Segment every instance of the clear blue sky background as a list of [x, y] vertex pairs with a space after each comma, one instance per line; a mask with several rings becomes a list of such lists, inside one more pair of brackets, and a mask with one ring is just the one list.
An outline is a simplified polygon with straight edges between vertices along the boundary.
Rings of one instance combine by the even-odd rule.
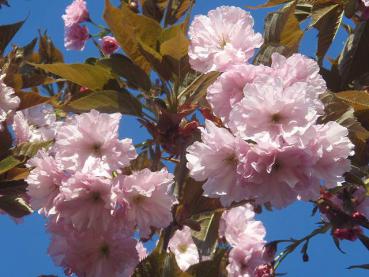
[[[54, 265], [47, 253], [47, 249], [49, 242], [49, 237], [44, 228], [45, 220], [36, 214], [24, 219], [23, 223], [16, 224], [6, 216], [0, 216], [0, 277], [33, 277], [43, 274], [53, 274], [64, 277], [62, 270]], [[66, 62], [83, 62], [86, 57], [98, 55], [92, 43], [88, 45], [84, 52], [69, 52], [64, 50], [63, 43], [63, 24], [61, 17], [65, 8], [71, 1], [63, 0], [9, 0], [12, 7], [0, 9], [0, 24], [5, 24], [28, 18], [23, 28], [14, 39], [14, 43], [22, 45], [32, 40], [37, 34], [38, 30], [47, 30], [57, 46], [64, 51]], [[351, 271], [345, 269], [348, 265], [369, 263], [369, 253], [360, 243], [343, 243], [342, 247], [348, 253], [344, 255], [337, 251], [329, 234], [315, 239], [310, 244], [310, 263], [303, 263], [298, 250], [287, 258], [280, 268], [279, 272], [285, 272], [292, 277], [363, 277], [369, 275], [368, 271], [357, 270]], [[259, 216], [266, 226], [268, 233], [267, 240], [286, 239], [291, 237], [299, 238], [307, 234], [316, 227], [315, 223], [319, 221], [318, 217], [310, 217], [312, 206], [307, 203], [298, 203], [284, 210], [271, 213], [267, 212]], [[242, 6], [260, 3], [264, 0], [198, 0], [193, 14], [206, 13], [211, 9], [221, 5], [229, 5]], [[122, 136], [133, 137], [135, 143], [141, 142], [145, 136], [144, 130], [138, 127], [133, 118], [127, 118], [123, 123], [121, 130]], [[101, 15], [103, 10], [103, 0], [87, 0], [91, 15], [94, 21], [102, 23]], [[315, 41], [315, 32], [310, 32], [301, 45], [301, 52], [314, 57]], [[269, 10], [251, 11], [256, 20], [256, 28], [260, 33], [263, 29], [264, 17]], [[337, 38], [335, 46], [329, 53], [333, 57], [337, 54], [344, 42], [344, 36], [342, 32]]]

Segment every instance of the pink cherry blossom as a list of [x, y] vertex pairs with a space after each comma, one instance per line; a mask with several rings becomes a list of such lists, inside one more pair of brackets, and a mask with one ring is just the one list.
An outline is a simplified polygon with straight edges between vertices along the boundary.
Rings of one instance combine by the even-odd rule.
[[362, 0], [362, 4], [363, 3], [365, 7], [369, 7], [369, 0]]
[[133, 238], [125, 236], [114, 230], [110, 230], [102, 233], [88, 232], [70, 232], [64, 236], [58, 235], [54, 235], [48, 251], [56, 264], [63, 267], [66, 275], [72, 275], [74, 272], [77, 276], [96, 277], [108, 276], [111, 277], [130, 277], [135, 267], [138, 263], [138, 255], [136, 249], [136, 242]]
[[[328, 122], [327, 124], [314, 126], [315, 131], [315, 135], [309, 142], [311, 151], [319, 155], [319, 159], [314, 166], [313, 171], [313, 175], [321, 180], [325, 188], [332, 188], [337, 186], [337, 183], [345, 181], [343, 175], [351, 169], [351, 164], [348, 158], [354, 154], [353, 150], [354, 146], [348, 137], [348, 129], [335, 122]], [[309, 199], [313, 199], [311, 191], [306, 197], [302, 192], [299, 193], [303, 198], [308, 197]], [[313, 136], [314, 132], [311, 128], [307, 133], [308, 137]], [[318, 191], [315, 191], [314, 199], [315, 198], [319, 197]], [[307, 141], [305, 145], [309, 145]]]
[[244, 91], [245, 98], [240, 102], [234, 106], [231, 112], [229, 125], [232, 131], [238, 134], [243, 138], [248, 138], [255, 139], [255, 136], [259, 136], [264, 132], [273, 135], [277, 135], [284, 132], [290, 132], [296, 127], [302, 127], [310, 125], [314, 123], [318, 117], [315, 107], [307, 97], [307, 83], [298, 82], [287, 87], [283, 87], [283, 80], [273, 76], [264, 78], [251, 84], [246, 84]]
[[182, 271], [186, 271], [190, 266], [199, 262], [199, 253], [197, 248], [192, 238], [191, 231], [190, 227], [184, 226], [182, 230], [177, 230], [173, 236], [170, 240], [168, 245], [168, 249], [175, 255], [176, 261], [178, 265]]
[[241, 187], [243, 180], [237, 173], [237, 168], [239, 152], [238, 148], [243, 148], [246, 152], [248, 148], [247, 143], [241, 140], [236, 139], [229, 131], [223, 128], [216, 127], [214, 123], [207, 120], [205, 124], [205, 128], [201, 128], [202, 138], [202, 142], [196, 142], [187, 148], [187, 153], [186, 157], [188, 161], [187, 166], [190, 171], [190, 176], [197, 181], [206, 181], [203, 187], [205, 196], [219, 198], [226, 207], [234, 201], [238, 201], [244, 198]]
[[66, 27], [70, 27], [73, 25], [89, 20], [89, 13], [87, 7], [86, 1], [82, 0], [74, 0], [73, 3], [68, 6], [67, 7], [65, 13], [62, 17], [64, 21], [64, 23]]
[[88, 29], [86, 26], [82, 26], [78, 24], [74, 24], [74, 25], [65, 28], [65, 30], [64, 45], [67, 50], [78, 50], [80, 51], [85, 50], [84, 49], [86, 42], [89, 38], [90, 37]]
[[219, 230], [220, 236], [224, 236], [228, 242], [232, 246], [236, 246], [239, 244], [245, 243], [248, 241], [254, 241], [263, 242], [266, 234], [266, 230], [261, 222], [254, 219], [255, 214], [251, 205], [247, 203], [247, 205], [234, 208], [230, 210], [223, 213], [221, 221]]
[[138, 229], [142, 237], [148, 238], [151, 233], [151, 227], [158, 228], [163, 228], [169, 225], [172, 220], [171, 208], [175, 201], [175, 199], [169, 192], [169, 186], [173, 184], [173, 175], [169, 173], [166, 169], [156, 172], [152, 172], [148, 169], [144, 169], [127, 176], [121, 176], [117, 181], [115, 192], [117, 195], [117, 201], [122, 205], [126, 206], [127, 212], [127, 220], [136, 223]]
[[262, 265], [266, 263], [264, 256], [264, 244], [259, 242], [246, 242], [248, 243], [238, 245], [231, 250], [229, 254], [229, 265], [226, 267], [229, 277], [255, 277], [255, 271]]
[[273, 74], [273, 70], [269, 67], [263, 66], [261, 65], [257, 66], [246, 64], [242, 64], [233, 66], [225, 72], [208, 88], [207, 93], [207, 99], [209, 103], [213, 109], [214, 114], [222, 119], [224, 123], [227, 123], [229, 119], [229, 115], [234, 105], [241, 101], [244, 97], [244, 88], [247, 83], [252, 83], [257, 76], [264, 74]]
[[13, 88], [7, 86], [4, 82], [5, 75], [0, 75], [0, 131], [2, 130], [3, 126], [3, 122], [7, 119], [8, 115], [12, 113], [19, 105], [20, 101], [19, 97], [15, 95], [15, 90], [14, 92]]
[[89, 171], [97, 168], [103, 170], [110, 172], [127, 166], [137, 155], [131, 139], [127, 139], [119, 140], [118, 135], [118, 131], [121, 114], [108, 114], [100, 113], [95, 110], [89, 111], [91, 112], [75, 116], [58, 129], [55, 145], [55, 149], [58, 158], [62, 160], [67, 167], [73, 169], [81, 168], [85, 171]]
[[306, 96], [310, 99], [319, 113], [323, 111], [324, 107], [319, 99], [319, 95], [323, 94], [327, 89], [325, 81], [321, 75], [319, 74], [320, 68], [317, 62], [303, 55], [299, 54], [294, 54], [290, 57], [286, 58], [278, 53], [274, 53], [272, 56], [272, 64], [271, 66], [274, 70], [276, 75], [278, 75], [284, 82], [284, 86], [286, 87], [290, 86], [295, 83], [299, 82], [303, 82], [308, 85], [306, 90], [307, 92]]
[[26, 142], [45, 141], [53, 140], [56, 135], [56, 119], [55, 112], [51, 106], [47, 105], [38, 105], [31, 108], [25, 110], [19, 111], [15, 114], [13, 121], [13, 128], [15, 135], [16, 139], [16, 143], [19, 144]]
[[104, 36], [101, 40], [100, 38], [101, 49], [104, 55], [109, 55], [113, 54], [116, 50], [118, 50], [120, 46], [119, 46], [118, 42], [114, 37], [110, 36]]
[[28, 161], [28, 165], [33, 168], [25, 181], [28, 183], [27, 192], [30, 197], [30, 203], [33, 209], [39, 210], [39, 213], [48, 216], [51, 210], [53, 210], [59, 194], [62, 181], [68, 177], [64, 172], [61, 164], [43, 150], [40, 150], [37, 155]]
[[66, 222], [70, 222], [79, 231], [89, 229], [98, 230], [108, 228], [114, 211], [116, 206], [112, 189], [112, 184], [111, 180], [77, 172], [73, 176], [63, 183], [60, 189], [62, 198], [56, 206], [58, 214], [58, 218], [63, 218]]
[[224, 71], [228, 68], [233, 65], [246, 63], [254, 54], [254, 49], [262, 45], [263, 40], [261, 34], [254, 32], [253, 27], [254, 22], [252, 16], [247, 12], [239, 8], [230, 6], [222, 6], [208, 12], [208, 16], [199, 15], [195, 17], [190, 27], [189, 34], [191, 42], [189, 50], [190, 61], [192, 68], [200, 72], [219, 71]]

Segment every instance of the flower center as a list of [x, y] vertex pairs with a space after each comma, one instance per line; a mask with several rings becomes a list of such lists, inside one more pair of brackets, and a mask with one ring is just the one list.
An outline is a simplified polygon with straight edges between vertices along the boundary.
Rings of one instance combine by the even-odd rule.
[[101, 199], [102, 201], [101, 196], [99, 192], [92, 192], [91, 198], [93, 202], [96, 202], [94, 203], [101, 201]]
[[106, 257], [110, 256], [109, 255], [110, 250], [108, 245], [107, 244], [103, 244], [100, 248], [100, 252], [102, 256]]
[[179, 246], [178, 244], [178, 249], [180, 253], [185, 253], [187, 251], [188, 247], [186, 244], [180, 244]]
[[102, 145], [98, 143], [96, 143], [92, 145], [92, 154], [97, 157], [101, 157], [102, 155], [101, 149]]
[[272, 114], [271, 119], [272, 122], [276, 124], [277, 123], [281, 123], [282, 119], [282, 116], [278, 113], [274, 113], [276, 114]]
[[141, 195], [138, 195], [134, 197], [132, 201], [133, 201], [134, 204], [138, 205], [142, 204], [145, 200], [146, 197], [145, 197]]
[[223, 35], [219, 42], [219, 47], [220, 49], [224, 49], [227, 43], [229, 42], [227, 40]]
[[277, 160], [276, 160], [273, 165], [272, 168], [272, 172], [275, 171], [273, 172], [277, 172], [282, 168], [282, 164]]
[[233, 154], [224, 159], [224, 162], [229, 165], [234, 166], [236, 166], [238, 162], [238, 160], [236, 156], [234, 155], [236, 154]]

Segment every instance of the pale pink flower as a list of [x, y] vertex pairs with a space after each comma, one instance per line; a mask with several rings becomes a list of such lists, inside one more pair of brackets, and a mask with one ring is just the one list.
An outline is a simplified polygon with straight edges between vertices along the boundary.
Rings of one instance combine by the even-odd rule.
[[256, 277], [255, 272], [259, 266], [266, 263], [264, 256], [264, 244], [259, 242], [246, 242], [248, 243], [238, 245], [231, 250], [229, 254], [229, 265], [226, 267], [229, 277]]
[[158, 228], [163, 228], [168, 226], [172, 220], [171, 208], [175, 201], [175, 199], [169, 192], [169, 187], [174, 183], [173, 176], [166, 169], [156, 172], [152, 172], [148, 169], [144, 169], [127, 176], [122, 176], [119, 178], [115, 187], [115, 192], [117, 195], [117, 200], [122, 206], [126, 205], [127, 213], [127, 220], [136, 223], [138, 229], [142, 237], [148, 238], [151, 233], [151, 227]]
[[139, 261], [136, 249], [136, 240], [130, 237], [125, 236], [114, 230], [110, 230], [102, 233], [88, 232], [70, 232], [64, 236], [54, 235], [48, 251], [57, 265], [62, 266], [65, 270], [66, 275], [72, 275], [74, 272], [77, 276], [92, 277], [100, 277], [104, 276], [115, 277], [130, 277]]
[[5, 122], [8, 116], [19, 106], [20, 102], [20, 101], [19, 97], [15, 95], [15, 92], [13, 88], [7, 86], [3, 81], [5, 77], [5, 75], [0, 75], [0, 131], [2, 130], [3, 126], [3, 122]]
[[232, 65], [241, 64], [245, 63], [253, 56], [255, 48], [260, 47], [263, 41], [261, 34], [254, 32], [253, 27], [254, 22], [252, 17], [248, 12], [236, 7], [226, 6], [222, 6], [209, 12], [207, 16], [200, 15], [195, 17], [190, 27], [189, 34], [191, 42], [189, 50], [190, 61], [192, 68], [200, 72], [219, 71], [224, 71]]
[[51, 210], [53, 210], [60, 192], [60, 187], [62, 183], [67, 177], [66, 173], [64, 172], [61, 164], [42, 149], [37, 154], [37, 155], [28, 161], [28, 165], [33, 168], [25, 181], [28, 183], [27, 192], [30, 197], [30, 203], [33, 209], [39, 211], [39, 213], [48, 216]]
[[131, 139], [127, 139], [119, 140], [118, 135], [118, 131], [121, 114], [108, 114], [100, 113], [95, 110], [91, 110], [90, 112], [75, 116], [58, 129], [55, 146], [55, 150], [57, 153], [57, 158], [61, 159], [67, 167], [73, 169], [82, 168], [83, 171], [90, 171], [98, 168], [105, 171], [110, 172], [127, 166], [131, 160], [135, 159], [137, 155]]
[[318, 113], [307, 96], [307, 83], [298, 82], [287, 87], [283, 87], [283, 80], [277, 77], [271, 76], [250, 84], [246, 84], [244, 91], [245, 98], [240, 102], [234, 106], [233, 110], [231, 111], [229, 125], [232, 131], [244, 138], [249, 138], [254, 139], [262, 133], [266, 132], [272, 135], [277, 135], [281, 133], [292, 131], [296, 127], [304, 127], [315, 123], [318, 117]]
[[[351, 170], [351, 164], [349, 159], [354, 153], [354, 146], [348, 137], [348, 129], [335, 122], [328, 122], [327, 124], [314, 126], [316, 135], [311, 139], [310, 148], [319, 155], [319, 159], [314, 166], [314, 176], [322, 180], [323, 184], [326, 188], [332, 188], [337, 186], [337, 183], [345, 181], [344, 180], [343, 174]], [[309, 137], [315, 132], [309, 129]]]
[[73, 25], [89, 20], [89, 13], [87, 7], [86, 1], [82, 0], [74, 0], [73, 3], [68, 6], [67, 7], [65, 13], [62, 17], [63, 20], [66, 27], [70, 27]]
[[276, 208], [281, 208], [285, 207], [293, 202], [297, 199], [298, 194], [295, 190], [296, 186], [300, 185], [306, 189], [317, 182], [319, 187], [319, 180], [312, 175], [313, 168], [318, 158], [316, 154], [311, 152], [310, 149], [305, 149], [303, 145], [293, 145], [283, 144], [282, 138], [276, 139], [268, 137], [266, 133], [263, 137], [264, 141], [258, 140], [258, 144], [253, 146], [249, 152], [240, 159], [240, 163], [238, 167], [238, 172], [249, 182], [244, 186], [247, 198], [255, 199], [257, 203], [261, 204], [269, 202]]
[[187, 166], [190, 171], [190, 176], [197, 181], [206, 181], [203, 187], [205, 196], [219, 198], [226, 207], [234, 201], [238, 201], [244, 198], [241, 188], [243, 180], [237, 173], [237, 166], [239, 157], [239, 148], [242, 147], [247, 151], [248, 147], [247, 143], [234, 137], [227, 129], [217, 127], [213, 122], [207, 120], [205, 124], [205, 128], [201, 128], [201, 132], [202, 142], [196, 142], [187, 148]]
[[112, 189], [112, 181], [104, 178], [77, 172], [61, 185], [60, 190], [62, 198], [57, 204], [56, 209], [58, 214], [58, 218], [63, 218], [66, 222], [70, 222], [79, 231], [89, 229], [99, 230], [109, 228], [109, 225], [116, 206]]
[[[284, 86], [290, 86], [295, 83], [299, 82], [303, 82], [308, 84], [308, 89], [306, 90], [310, 93], [306, 96], [315, 101], [318, 100], [319, 95], [323, 93], [327, 90], [326, 84], [324, 80], [320, 74], [319, 75], [320, 68], [317, 62], [303, 55], [299, 54], [294, 54], [290, 57], [286, 58], [278, 53], [274, 53], [272, 56], [272, 64], [271, 66], [274, 70], [276, 75], [278, 75], [284, 82]], [[317, 106], [322, 109], [324, 108], [321, 103], [317, 102]]]
[[28, 109], [16, 112], [13, 121], [13, 128], [15, 135], [17, 144], [28, 142], [45, 141], [53, 140], [56, 135], [56, 117], [54, 109], [49, 105], [41, 104]]
[[104, 55], [110, 55], [114, 53], [115, 51], [119, 49], [119, 47], [120, 47], [118, 42], [114, 37], [110, 36], [104, 36], [101, 40], [100, 38], [101, 49]]
[[207, 93], [207, 99], [212, 108], [215, 115], [221, 118], [224, 123], [227, 123], [229, 119], [229, 115], [233, 107], [244, 98], [244, 88], [247, 83], [252, 83], [257, 76], [264, 74], [273, 74], [273, 70], [269, 67], [263, 66], [262, 65], [256, 66], [248, 64], [242, 64], [233, 66], [225, 72], [208, 88]]
[[362, 0], [362, 4], [363, 3], [365, 7], [369, 7], [369, 0]]
[[67, 50], [78, 50], [80, 51], [85, 50], [84, 49], [86, 42], [89, 38], [90, 37], [88, 29], [86, 26], [82, 26], [78, 24], [74, 24], [74, 25], [65, 28], [65, 30], [64, 45]]
[[142, 242], [138, 241], [136, 245], [136, 248], [138, 255], [140, 261], [144, 260], [148, 255], [147, 249], [145, 247]]
[[266, 233], [265, 227], [262, 222], [254, 220], [255, 214], [253, 211], [253, 207], [249, 204], [243, 206], [237, 207], [223, 213], [220, 224], [219, 231], [220, 236], [225, 237], [228, 242], [232, 246], [236, 246], [239, 244], [243, 244], [249, 241], [254, 242], [259, 242], [263, 243]]
[[179, 267], [182, 271], [186, 271], [190, 266], [199, 262], [199, 253], [197, 248], [192, 238], [191, 231], [190, 227], [184, 226], [182, 230], [177, 230], [173, 236], [170, 240], [168, 245], [168, 249], [175, 255], [176, 261]]

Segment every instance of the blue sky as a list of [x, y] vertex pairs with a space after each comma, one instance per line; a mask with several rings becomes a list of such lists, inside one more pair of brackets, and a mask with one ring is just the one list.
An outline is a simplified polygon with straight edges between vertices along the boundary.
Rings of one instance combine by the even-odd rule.
[[[53, 274], [64, 277], [62, 270], [54, 265], [47, 253], [47, 249], [49, 242], [49, 237], [44, 228], [45, 220], [36, 214], [24, 219], [23, 223], [16, 224], [6, 216], [0, 216], [0, 277], [33, 277], [43, 274]], [[65, 51], [63, 47], [63, 24], [61, 17], [65, 8], [70, 2], [65, 0], [9, 0], [12, 8], [4, 8], [0, 10], [0, 24], [8, 24], [28, 17], [24, 27], [17, 35], [12, 42], [22, 45], [32, 40], [37, 34], [38, 30], [46, 30], [59, 48], [63, 50], [67, 62], [83, 62], [87, 57], [96, 56], [97, 52], [92, 44], [88, 45], [84, 52], [73, 52]], [[290, 255], [280, 267], [280, 272], [287, 272], [288, 276], [297, 277], [313, 276], [320, 277], [361, 277], [368, 276], [368, 272], [359, 270], [349, 271], [345, 269], [348, 265], [369, 263], [369, 252], [359, 243], [343, 243], [342, 247], [348, 253], [344, 255], [337, 251], [330, 237], [326, 235], [313, 240], [310, 244], [310, 263], [303, 263], [298, 249], [294, 254]], [[259, 216], [266, 226], [268, 231], [267, 240], [295, 238], [299, 238], [306, 235], [315, 228], [319, 218], [310, 216], [312, 207], [307, 203], [297, 203], [282, 211], [268, 212]], [[205, 13], [210, 9], [223, 5], [243, 6], [261, 3], [263, 0], [215, 0], [209, 1], [199, 0], [193, 14]], [[121, 130], [122, 136], [133, 138], [135, 143], [141, 142], [145, 136], [144, 130], [138, 126], [132, 118], [125, 118]], [[95, 22], [103, 23], [101, 17], [104, 0], [87, 0], [91, 16]], [[310, 56], [314, 56], [315, 42], [315, 32], [309, 32], [301, 46], [301, 52]], [[263, 31], [264, 17], [269, 10], [252, 11], [255, 21], [255, 28], [259, 31]], [[336, 44], [329, 53], [333, 58], [344, 44], [344, 33], [342, 32], [337, 37]]]

